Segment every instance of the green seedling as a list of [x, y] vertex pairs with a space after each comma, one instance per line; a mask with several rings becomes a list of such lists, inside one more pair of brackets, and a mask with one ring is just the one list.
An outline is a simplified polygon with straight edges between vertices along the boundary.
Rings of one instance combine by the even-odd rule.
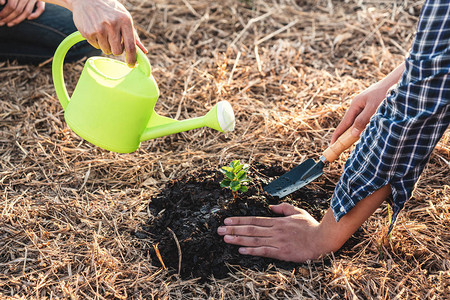
[[225, 178], [220, 182], [220, 186], [226, 188], [230, 188], [232, 192], [234, 201], [235, 200], [239, 192], [247, 192], [249, 188], [245, 185], [250, 181], [247, 176], [247, 172], [250, 166], [246, 164], [241, 164], [239, 160], [233, 160], [229, 166], [224, 166], [219, 170], [224, 174]]

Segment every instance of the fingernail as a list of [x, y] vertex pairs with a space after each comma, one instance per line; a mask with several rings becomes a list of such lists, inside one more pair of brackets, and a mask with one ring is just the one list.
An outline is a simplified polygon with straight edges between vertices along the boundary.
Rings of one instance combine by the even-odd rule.
[[225, 235], [224, 238], [225, 242], [229, 242], [233, 241], [235, 237], [230, 235]]
[[232, 220], [227, 218], [227, 219], [224, 220], [224, 224], [227, 225], [232, 225]]
[[224, 234], [226, 232], [226, 228], [224, 227], [219, 227], [217, 230], [218, 234]]
[[354, 127], [352, 130], [352, 135], [355, 136], [359, 136], [360, 134], [360, 130]]
[[247, 254], [248, 252], [246, 248], [239, 248], [238, 250], [240, 254]]
[[4, 23], [2, 22], [0, 22], [0, 26], [4, 26]]

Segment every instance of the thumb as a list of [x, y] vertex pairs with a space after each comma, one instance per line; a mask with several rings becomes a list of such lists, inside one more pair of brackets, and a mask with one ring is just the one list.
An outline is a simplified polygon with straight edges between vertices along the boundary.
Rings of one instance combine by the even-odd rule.
[[301, 212], [299, 208], [294, 207], [294, 206], [287, 203], [281, 203], [283, 204], [275, 205], [270, 205], [269, 208], [274, 212], [278, 214], [282, 214], [286, 216], [295, 215], [293, 214], [298, 214]]
[[148, 53], [148, 50], [144, 45], [140, 39], [137, 33], [135, 32], [136, 41], [136, 45], [146, 54]]
[[373, 114], [370, 110], [366, 109], [364, 109], [355, 120], [353, 125], [352, 134], [354, 136], [359, 136], [361, 133], [365, 128], [369, 122]]

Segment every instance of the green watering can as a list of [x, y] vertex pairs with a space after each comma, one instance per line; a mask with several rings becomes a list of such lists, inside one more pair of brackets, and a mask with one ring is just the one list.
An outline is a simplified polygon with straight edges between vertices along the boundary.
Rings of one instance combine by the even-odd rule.
[[138, 65], [134, 68], [129, 68], [126, 63], [105, 57], [92, 57], [87, 60], [71, 99], [65, 87], [63, 72], [63, 63], [66, 54], [71, 47], [84, 39], [79, 32], [75, 32], [62, 41], [55, 53], [52, 67], [53, 79], [57, 96], [65, 111], [65, 119], [70, 128], [82, 138], [99, 147], [107, 150], [122, 153], [129, 153], [135, 151], [143, 141], [206, 126], [222, 132], [234, 130], [235, 119], [232, 107], [227, 101], [218, 102], [205, 116], [180, 121], [159, 115], [153, 110], [159, 95], [159, 89], [151, 73], [151, 66], [145, 54], [138, 47], [137, 52], [137, 59]]

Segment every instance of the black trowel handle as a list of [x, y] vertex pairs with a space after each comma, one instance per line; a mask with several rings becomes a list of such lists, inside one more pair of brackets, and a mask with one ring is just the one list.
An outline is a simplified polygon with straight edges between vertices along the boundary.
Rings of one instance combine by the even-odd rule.
[[336, 160], [340, 155], [341, 153], [347, 149], [352, 145], [358, 140], [359, 140], [359, 137], [356, 137], [351, 134], [351, 129], [354, 127], [351, 127], [345, 131], [338, 139], [323, 152], [323, 155], [328, 162], [332, 162]]

